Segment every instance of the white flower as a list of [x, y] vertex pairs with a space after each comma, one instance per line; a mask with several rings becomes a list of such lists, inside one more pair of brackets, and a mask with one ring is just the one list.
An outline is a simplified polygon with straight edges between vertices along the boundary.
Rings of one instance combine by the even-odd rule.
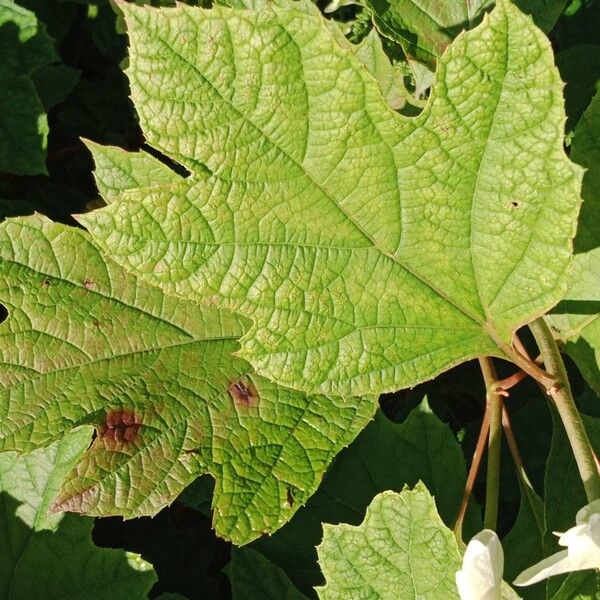
[[501, 544], [495, 532], [488, 529], [485, 529], [472, 538], [468, 544], [463, 559], [462, 569], [455, 574], [456, 583], [461, 600], [501, 600], [501, 587], [504, 564], [504, 556]]
[[589, 569], [600, 568], [600, 500], [596, 500], [581, 509], [576, 516], [576, 525], [564, 533], [554, 533], [560, 536], [558, 543], [566, 549], [544, 559], [521, 573], [514, 582], [515, 585], [524, 586], [534, 584], [548, 577], [569, 572]]
[[340, 8], [344, 6], [352, 5], [353, 4], [357, 4], [356, 0], [332, 0], [324, 9], [324, 13], [330, 13], [334, 12]]

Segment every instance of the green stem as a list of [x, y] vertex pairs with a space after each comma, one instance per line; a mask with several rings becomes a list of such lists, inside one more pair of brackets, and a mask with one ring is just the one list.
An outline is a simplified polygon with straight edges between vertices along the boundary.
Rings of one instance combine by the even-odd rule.
[[500, 471], [500, 460], [502, 433], [502, 413], [503, 401], [497, 385], [497, 376], [491, 358], [481, 357], [479, 361], [486, 387], [486, 401], [489, 408], [490, 430], [489, 430], [487, 463], [486, 494], [484, 521], [484, 527], [495, 531], [497, 524]]
[[566, 370], [560, 352], [549, 328], [544, 319], [540, 317], [530, 324], [530, 328], [536, 340], [543, 361], [547, 371], [556, 378], [556, 384], [546, 391], [553, 399], [564, 426], [573, 451], [588, 501], [588, 503], [600, 498], [600, 477], [596, 463], [595, 456], [579, 412], [574, 402]]

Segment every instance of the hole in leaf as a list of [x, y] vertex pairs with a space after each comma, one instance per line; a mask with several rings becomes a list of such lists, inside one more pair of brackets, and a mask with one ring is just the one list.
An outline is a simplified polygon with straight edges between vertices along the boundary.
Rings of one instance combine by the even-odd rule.
[[0, 323], [4, 322], [8, 317], [8, 310], [4, 305], [0, 304]]

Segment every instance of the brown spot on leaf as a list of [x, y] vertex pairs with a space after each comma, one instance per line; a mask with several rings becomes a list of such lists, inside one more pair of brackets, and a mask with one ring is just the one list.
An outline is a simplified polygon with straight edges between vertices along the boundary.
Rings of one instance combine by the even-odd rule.
[[89, 290], [93, 288], [95, 284], [94, 283], [93, 281], [89, 280], [86, 279], [83, 283], [84, 287]]
[[44, 287], [49, 287], [51, 284], [52, 283], [48, 280], [43, 280], [42, 285]]
[[114, 446], [130, 444], [136, 439], [140, 428], [142, 424], [141, 418], [134, 411], [126, 409], [120, 409], [118, 410], [109, 410], [106, 416], [105, 421], [100, 427], [98, 432], [100, 439], [104, 440], [109, 446]]
[[229, 383], [228, 390], [232, 397], [236, 405], [247, 406], [257, 406], [259, 398], [257, 390], [251, 382], [244, 379], [240, 379]]

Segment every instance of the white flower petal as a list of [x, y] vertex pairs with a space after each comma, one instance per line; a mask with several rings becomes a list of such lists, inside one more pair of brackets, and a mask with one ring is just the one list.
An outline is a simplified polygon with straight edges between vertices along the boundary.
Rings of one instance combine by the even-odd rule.
[[515, 585], [530, 585], [552, 576], [569, 572], [591, 569], [600, 568], [600, 500], [591, 503], [581, 509], [576, 516], [576, 525], [560, 535], [558, 543], [566, 549], [544, 559], [521, 573], [514, 582]]
[[523, 571], [514, 581], [514, 585], [523, 586], [531, 585], [551, 576], [571, 571], [571, 564], [568, 557], [568, 550], [564, 550], [546, 558]]
[[578, 525], [587, 524], [592, 516], [592, 515], [596, 514], [596, 515], [600, 514], [600, 499], [596, 500], [579, 510], [576, 516], [576, 524]]
[[340, 8], [349, 5], [356, 4], [356, 0], [334, 0], [328, 4], [324, 9], [324, 13], [330, 13], [334, 12]]
[[495, 532], [488, 530], [484, 530], [473, 537], [467, 546], [463, 560], [462, 569], [455, 574], [457, 587], [461, 600], [500, 600], [502, 594], [500, 589], [504, 564], [504, 557], [501, 544]]

